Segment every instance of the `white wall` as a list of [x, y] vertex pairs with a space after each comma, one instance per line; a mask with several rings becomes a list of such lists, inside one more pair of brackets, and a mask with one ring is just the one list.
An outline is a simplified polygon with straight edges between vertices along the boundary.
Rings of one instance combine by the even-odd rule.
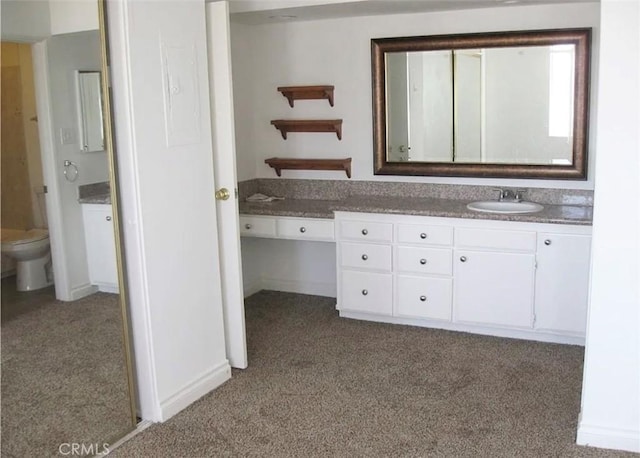
[[50, 35], [50, 25], [49, 0], [33, 0], [29, 1], [21, 0], [3, 0], [0, 3], [1, 36], [3, 40], [32, 42], [44, 39]]
[[254, 149], [254, 139], [252, 135], [248, 135], [253, 126], [260, 122], [253, 117], [257, 115], [255, 108], [258, 95], [253, 83], [255, 77], [253, 65], [255, 49], [253, 43], [253, 26], [241, 24], [232, 24], [231, 31], [231, 41], [233, 76], [233, 83], [234, 87], [233, 96], [236, 136], [236, 153], [237, 176], [238, 181], [244, 181], [257, 177], [257, 160], [254, 154], [250, 154]]
[[39, 41], [45, 39], [51, 35], [63, 34], [98, 29], [98, 5], [97, 0], [2, 0], [0, 4], [1, 34], [3, 40], [8, 40], [30, 42]]
[[[583, 3], [513, 7], [417, 14], [363, 17], [294, 22], [252, 26], [232, 24], [232, 46], [236, 100], [236, 123], [239, 179], [250, 177], [275, 177], [274, 171], [264, 164], [264, 159], [272, 156], [337, 158], [353, 157], [353, 178], [359, 180], [403, 181], [514, 186], [530, 186], [593, 189], [593, 173], [586, 182], [425, 177], [393, 177], [373, 175], [373, 158], [370, 39], [384, 37], [526, 29], [577, 27], [594, 27], [593, 64], [597, 65], [599, 3]], [[274, 118], [343, 118], [343, 141], [330, 134], [292, 134], [286, 142], [269, 122]], [[326, 101], [298, 101], [293, 109], [276, 89], [280, 85], [303, 85], [308, 84], [335, 84], [335, 107], [331, 108]], [[283, 176], [294, 178], [347, 179], [343, 172], [285, 171]], [[590, 149], [591, 164], [596, 155], [593, 140]], [[595, 113], [596, 102], [592, 97], [591, 112]]]
[[[78, 185], [110, 180], [107, 152], [82, 153], [78, 131], [77, 107], [74, 70], [101, 70], [101, 51], [98, 30], [73, 34], [54, 36], [47, 40], [47, 47], [55, 152], [55, 167], [62, 213], [62, 220], [65, 251], [67, 257], [68, 279], [74, 298], [91, 291], [87, 263], [81, 207], [78, 201]], [[77, 164], [79, 174], [75, 183], [65, 180], [63, 162], [66, 158]], [[68, 129], [72, 134], [73, 140], [68, 144], [61, 144], [61, 129]]]
[[640, 452], [640, 169], [640, 4], [635, 1], [602, 0], [600, 85], [598, 89], [600, 98], [597, 127], [597, 148], [607, 153], [599, 155], [597, 162], [592, 248], [591, 294], [588, 320], [581, 418], [578, 429], [578, 443], [608, 448], [618, 448]]
[[51, 34], [53, 35], [92, 30], [97, 30], [99, 27], [99, 22], [98, 5], [97, 0], [50, 0], [50, 12]]
[[228, 379], [232, 375], [225, 354], [225, 348], [217, 238], [207, 63], [204, 1], [185, 1], [141, 2], [137, 0], [125, 0], [118, 2], [107, 2], [109, 24], [120, 195], [129, 287], [129, 304], [133, 329], [140, 411], [145, 420], [163, 421]]
[[331, 297], [337, 297], [336, 274], [336, 259], [335, 242], [317, 242], [269, 239], [242, 237], [243, 276], [245, 297], [262, 289], [317, 295]]

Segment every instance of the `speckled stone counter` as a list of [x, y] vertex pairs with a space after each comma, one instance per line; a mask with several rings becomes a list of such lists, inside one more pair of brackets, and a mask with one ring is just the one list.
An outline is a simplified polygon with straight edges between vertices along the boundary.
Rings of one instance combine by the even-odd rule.
[[353, 196], [340, 200], [325, 200], [289, 199], [267, 203], [258, 203], [240, 202], [240, 214], [283, 216], [318, 218], [334, 218], [334, 211], [401, 214], [442, 217], [545, 223], [587, 225], [591, 225], [592, 219], [592, 207], [584, 206], [560, 205], [553, 205], [545, 204], [543, 210], [537, 213], [521, 214], [503, 214], [478, 212], [467, 209], [468, 200], [463, 200], [431, 198], [395, 197], [373, 196]]
[[335, 200], [287, 199], [278, 201], [261, 203], [253, 202], [240, 202], [239, 207], [240, 214], [283, 216], [301, 217], [314, 218], [334, 218], [333, 209], [343, 203]]
[[434, 198], [418, 198], [353, 196], [330, 207], [335, 211], [400, 214], [457, 218], [480, 219], [542, 223], [591, 225], [592, 219], [592, 207], [563, 205], [545, 205], [543, 210], [535, 213], [517, 214], [504, 214], [481, 212], [470, 210], [465, 206], [471, 201], [465, 200], [442, 199]]
[[84, 185], [80, 185], [78, 188], [78, 202], [82, 204], [111, 204], [110, 185], [108, 181]]

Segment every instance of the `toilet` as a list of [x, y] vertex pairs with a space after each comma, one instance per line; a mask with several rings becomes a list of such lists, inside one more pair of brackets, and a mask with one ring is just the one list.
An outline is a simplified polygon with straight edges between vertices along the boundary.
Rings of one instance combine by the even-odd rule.
[[53, 278], [51, 266], [51, 258], [49, 236], [48, 230], [44, 229], [19, 230], [2, 228], [1, 233], [1, 253], [16, 261], [17, 281], [17, 291], [31, 291], [47, 287], [53, 283]]

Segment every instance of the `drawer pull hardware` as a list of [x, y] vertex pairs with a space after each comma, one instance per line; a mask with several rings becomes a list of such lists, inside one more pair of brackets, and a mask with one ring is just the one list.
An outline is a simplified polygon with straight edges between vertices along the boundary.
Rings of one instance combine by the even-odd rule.
[[461, 256], [460, 259], [461, 262], [465, 262], [467, 261], [467, 257], [465, 256]]
[[112, 219], [112, 217], [110, 216], [106, 216], [106, 221], [111, 221]]
[[545, 245], [548, 246], [552, 244], [550, 243], [552, 243], [550, 239], [546, 239], [544, 242]]
[[425, 233], [421, 233], [420, 236], [421, 239], [425, 239], [427, 238], [427, 234]]
[[362, 231], [361, 231], [363, 235], [367, 235], [368, 234], [368, 230], [366, 229], [362, 229]]
[[362, 258], [362, 260], [366, 261], [368, 258], [369, 257], [365, 254], [363, 254], [361, 258]]
[[252, 225], [247, 223], [246, 225], [245, 223], [245, 229], [250, 230], [252, 227]]
[[420, 295], [420, 301], [425, 302], [426, 302], [427, 299], [426, 296], [422, 295], [421, 297]]
[[364, 289], [362, 291], [362, 295], [364, 295], [364, 296], [368, 295], [368, 290]]
[[302, 233], [305, 233], [306, 231], [306, 227], [302, 226], [304, 227], [300, 227], [299, 231]]
[[423, 258], [421, 260], [420, 258], [420, 263], [421, 265], [425, 265], [427, 262], [427, 260]]

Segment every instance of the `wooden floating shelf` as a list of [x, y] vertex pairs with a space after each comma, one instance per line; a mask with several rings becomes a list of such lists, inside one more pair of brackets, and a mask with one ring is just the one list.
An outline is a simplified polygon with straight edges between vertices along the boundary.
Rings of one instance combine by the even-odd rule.
[[291, 107], [294, 107], [294, 101], [297, 100], [326, 99], [332, 108], [334, 105], [334, 86], [322, 85], [317, 86], [298, 86], [278, 87], [277, 90], [283, 94], [283, 96], [287, 98]]
[[332, 120], [272, 120], [271, 123], [276, 129], [280, 130], [282, 136], [286, 141], [288, 132], [335, 132], [339, 140], [341, 140], [342, 134], [342, 119], [334, 119]]
[[348, 178], [351, 178], [351, 166], [352, 158], [336, 159], [296, 159], [278, 158], [274, 157], [265, 160], [265, 163], [275, 169], [277, 176], [281, 177], [281, 170], [338, 170], [345, 171]]

